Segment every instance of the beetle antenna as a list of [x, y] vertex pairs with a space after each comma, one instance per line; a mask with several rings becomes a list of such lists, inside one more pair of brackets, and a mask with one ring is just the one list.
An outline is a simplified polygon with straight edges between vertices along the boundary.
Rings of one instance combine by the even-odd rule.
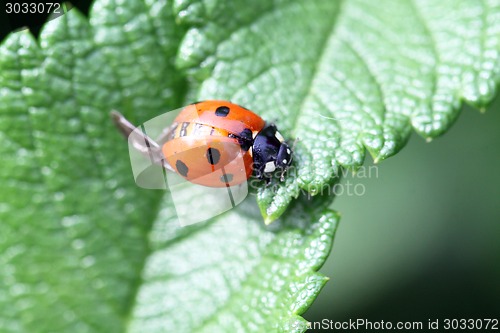
[[334, 120], [338, 121], [339, 119], [332, 117], [326, 116], [319, 113], [314, 113], [315, 116], [318, 116], [325, 119]]
[[298, 137], [296, 137], [292, 145], [292, 149], [291, 147], [292, 152], [293, 152], [296, 145], [299, 140], [300, 142], [300, 138]]

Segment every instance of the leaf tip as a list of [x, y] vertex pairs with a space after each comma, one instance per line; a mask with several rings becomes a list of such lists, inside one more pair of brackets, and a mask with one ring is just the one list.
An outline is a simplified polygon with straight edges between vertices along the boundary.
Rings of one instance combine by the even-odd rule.
[[269, 225], [277, 219], [272, 217], [274, 216], [265, 214], [263, 214], [264, 220], [264, 222], [266, 226]]
[[268, 214], [268, 210], [265, 204], [260, 204], [262, 203], [258, 202], [258, 205], [265, 224], [266, 226], [269, 225], [276, 220], [275, 214]]

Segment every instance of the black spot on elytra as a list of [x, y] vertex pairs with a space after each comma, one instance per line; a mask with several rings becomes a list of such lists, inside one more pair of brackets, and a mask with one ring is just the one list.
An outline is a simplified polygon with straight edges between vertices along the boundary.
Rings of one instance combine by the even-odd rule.
[[247, 151], [248, 151], [251, 146], [252, 146], [252, 142], [251, 141], [243, 140], [240, 138], [238, 139], [238, 143], [239, 143], [242, 150]]
[[179, 174], [185, 177], [187, 177], [187, 174], [189, 170], [185, 163], [180, 160], [177, 160], [176, 163], [176, 168]]
[[233, 179], [233, 175], [231, 174], [223, 174], [220, 178], [221, 182], [226, 183], [228, 183], [232, 181]]
[[252, 132], [250, 129], [246, 128], [240, 133], [238, 137], [238, 141], [241, 147], [244, 151], [248, 151], [251, 146], [252, 146], [253, 142]]
[[230, 110], [227, 106], [221, 106], [217, 108], [215, 112], [215, 115], [221, 117], [225, 117], [229, 114]]
[[221, 155], [219, 150], [215, 148], [208, 148], [206, 154], [207, 159], [208, 161], [211, 165], [215, 165], [219, 162]]
[[249, 128], [245, 128], [240, 134], [239, 136], [244, 139], [248, 140], [252, 140], [252, 132]]

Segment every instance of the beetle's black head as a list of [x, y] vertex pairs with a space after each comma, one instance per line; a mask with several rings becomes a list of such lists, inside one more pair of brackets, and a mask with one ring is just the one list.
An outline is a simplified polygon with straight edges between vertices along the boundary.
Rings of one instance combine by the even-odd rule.
[[253, 143], [253, 152], [254, 168], [258, 177], [262, 179], [272, 173], [277, 169], [282, 170], [282, 181], [283, 179], [284, 173], [288, 168], [292, 161], [292, 152], [290, 146], [285, 141], [282, 135], [277, 130], [276, 126], [273, 124], [269, 124], [264, 127], [256, 136]]

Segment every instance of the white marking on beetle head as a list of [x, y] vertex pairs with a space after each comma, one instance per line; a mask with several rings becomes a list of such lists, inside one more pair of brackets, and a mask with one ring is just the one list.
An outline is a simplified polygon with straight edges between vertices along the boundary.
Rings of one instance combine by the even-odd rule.
[[264, 172], [267, 173], [274, 172], [276, 169], [275, 163], [273, 162], [267, 162], [265, 165]]
[[285, 159], [281, 162], [283, 162], [283, 164], [287, 164], [288, 163], [287, 159]]
[[282, 136], [280, 132], [276, 131], [275, 135], [277, 139], [281, 142], [284, 142], [285, 140], [283, 136]]
[[291, 152], [291, 151], [288, 147], [287, 150], [287, 154], [289, 154], [290, 156]]

